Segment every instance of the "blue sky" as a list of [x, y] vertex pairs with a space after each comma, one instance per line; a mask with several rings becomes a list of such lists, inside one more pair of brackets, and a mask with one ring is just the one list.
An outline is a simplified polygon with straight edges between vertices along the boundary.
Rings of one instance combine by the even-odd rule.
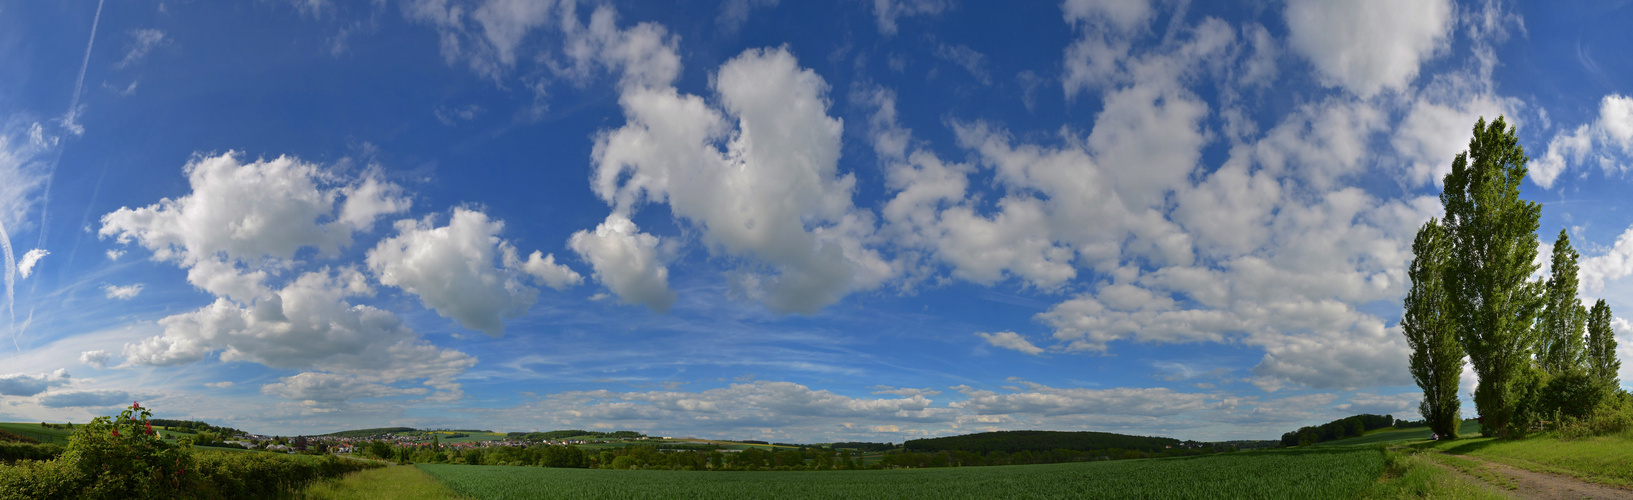
[[999, 3], [946, 0], [654, 2], [268, 0], [255, 2], [0, 2], [0, 217], [7, 249], [0, 421], [82, 421], [138, 399], [163, 413], [277, 435], [392, 425], [510, 430], [631, 429], [662, 435], [803, 441], [892, 440], [1003, 429], [1095, 430], [1199, 439], [1268, 439], [1299, 426], [1366, 411], [1416, 419], [1418, 392], [1406, 370], [1406, 344], [1397, 327], [1413, 231], [1439, 212], [1438, 182], [1479, 117], [1507, 116], [1533, 160], [1524, 196], [1544, 203], [1541, 244], [1565, 228], [1583, 255], [1582, 297], [1611, 303], [1624, 358], [1633, 352], [1633, 221], [1628, 202], [1633, 154], [1633, 6], [1625, 2], [1140, 2]]

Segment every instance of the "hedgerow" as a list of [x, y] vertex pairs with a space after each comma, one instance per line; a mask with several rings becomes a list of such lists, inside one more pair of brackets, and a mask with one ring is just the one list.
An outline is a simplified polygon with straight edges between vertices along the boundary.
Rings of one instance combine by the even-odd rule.
[[190, 442], [172, 443], [162, 440], [149, 421], [152, 411], [134, 403], [116, 417], [100, 417], [76, 430], [63, 453], [50, 460], [27, 459], [0, 466], [0, 500], [20, 499], [233, 498], [273, 497], [293, 492], [313, 481], [380, 466], [371, 462], [340, 459], [329, 454], [322, 457], [296, 457], [259, 453], [194, 452]]

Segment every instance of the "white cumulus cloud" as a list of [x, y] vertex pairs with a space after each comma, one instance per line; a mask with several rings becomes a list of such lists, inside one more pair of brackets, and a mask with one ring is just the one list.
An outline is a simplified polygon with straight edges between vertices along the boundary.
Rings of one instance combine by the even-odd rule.
[[370, 270], [382, 284], [397, 287], [414, 294], [428, 307], [470, 329], [498, 337], [504, 330], [504, 320], [519, 316], [536, 302], [537, 290], [521, 282], [524, 275], [533, 276], [551, 286], [559, 289], [581, 281], [578, 274], [554, 262], [553, 256], [541, 259], [537, 251], [522, 263], [511, 244], [498, 236], [503, 227], [503, 221], [491, 220], [482, 212], [456, 207], [447, 225], [438, 227], [429, 220], [403, 220], [396, 224], [398, 235], [384, 240], [368, 252], [367, 263]]
[[1287, 3], [1283, 14], [1290, 31], [1288, 42], [1291, 49], [1305, 57], [1329, 85], [1342, 87], [1362, 97], [1370, 97], [1385, 89], [1404, 90], [1416, 76], [1422, 63], [1447, 44], [1453, 21], [1453, 6], [1449, 0], [1385, 0], [1358, 2], [1337, 2], [1318, 0], [1294, 0]]

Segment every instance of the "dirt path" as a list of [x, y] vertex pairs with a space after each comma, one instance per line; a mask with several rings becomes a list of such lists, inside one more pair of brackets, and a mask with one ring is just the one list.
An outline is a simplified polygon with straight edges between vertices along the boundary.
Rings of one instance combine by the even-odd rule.
[[[1508, 477], [1513, 480], [1519, 488], [1506, 492], [1519, 498], [1559, 500], [1570, 499], [1633, 499], [1633, 491], [1595, 483], [1586, 482], [1570, 477], [1531, 471], [1467, 455], [1452, 455], [1465, 459], [1481, 463], [1488, 471]], [[1456, 472], [1455, 468], [1447, 468]]]

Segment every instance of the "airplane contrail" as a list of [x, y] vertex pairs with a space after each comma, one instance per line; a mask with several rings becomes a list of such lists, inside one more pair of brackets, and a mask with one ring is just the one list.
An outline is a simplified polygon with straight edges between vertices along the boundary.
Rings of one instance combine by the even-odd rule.
[[[104, 0], [99, 0], [87, 46], [82, 60], [82, 64], [68, 110], [64, 118], [63, 126], [76, 135], [83, 133], [83, 127], [76, 123], [78, 108], [89, 59], [93, 48]], [[44, 248], [49, 229], [49, 215], [50, 195], [55, 171], [60, 161], [64, 147], [63, 143], [59, 143], [57, 152], [47, 171], [45, 189], [42, 197], [40, 233], [37, 248]]]
[[8, 318], [8, 330], [11, 334], [15, 349], [20, 352], [15, 326], [15, 317], [13, 291], [15, 282], [16, 266], [12, 247], [9, 241], [9, 234], [6, 230], [2, 217], [0, 220], [0, 250], [3, 250], [3, 257], [5, 261], [4, 280]]

